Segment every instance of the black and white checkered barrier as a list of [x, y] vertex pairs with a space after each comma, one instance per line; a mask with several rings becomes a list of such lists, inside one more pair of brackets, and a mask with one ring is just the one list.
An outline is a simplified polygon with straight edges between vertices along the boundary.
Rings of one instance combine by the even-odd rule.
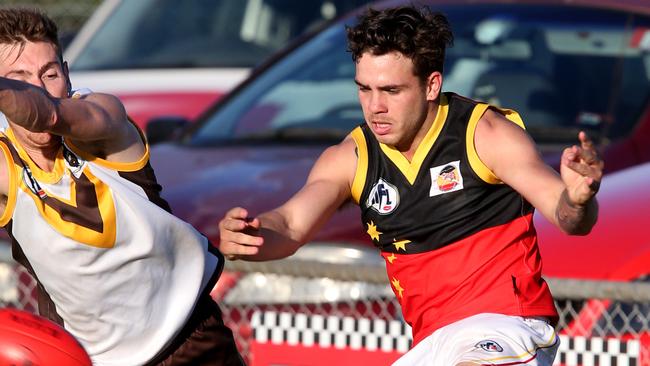
[[624, 341], [612, 338], [603, 338], [569, 337], [564, 335], [560, 335], [561, 343], [554, 364], [558, 365], [573, 366], [639, 366], [640, 344], [638, 340], [632, 340]]
[[[410, 326], [398, 320], [388, 321], [377, 319], [298, 314], [282, 312], [254, 312], [251, 322], [256, 342], [267, 343], [310, 346], [359, 349], [390, 352], [395, 351], [402, 353], [407, 352], [412, 343]], [[639, 366], [640, 344], [638, 340], [623, 341], [618, 339], [571, 337], [560, 335], [561, 343], [554, 365], [573, 366]]]
[[252, 317], [251, 324], [254, 331], [254, 337], [257, 342], [264, 343], [270, 342], [278, 344], [285, 342], [290, 345], [296, 345], [343, 348], [360, 349], [372, 351], [379, 350], [389, 352], [393, 351], [407, 352], [411, 345], [411, 330], [408, 325], [400, 321], [388, 321], [376, 319], [314, 315], [269, 312], [255, 312]]

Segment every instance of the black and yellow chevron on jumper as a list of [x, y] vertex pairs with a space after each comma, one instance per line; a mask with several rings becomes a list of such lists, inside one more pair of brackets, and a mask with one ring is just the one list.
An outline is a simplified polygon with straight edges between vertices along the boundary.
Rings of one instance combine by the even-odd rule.
[[[102, 248], [114, 247], [116, 235], [116, 219], [115, 206], [110, 188], [103, 182], [86, 169], [77, 177], [68, 171], [63, 160], [63, 146], [56, 158], [55, 166], [52, 172], [45, 172], [38, 167], [18, 144], [11, 142], [13, 135], [9, 130], [7, 135], [0, 137], [0, 145], [5, 152], [9, 152], [7, 157], [14, 169], [9, 169], [11, 180], [10, 186], [20, 189], [32, 198], [41, 215], [51, 227], [61, 234], [87, 245]], [[67, 197], [58, 196], [42, 187], [49, 183], [54, 183], [63, 179], [69, 180], [69, 193]], [[6, 225], [15, 206], [15, 194], [11, 195], [11, 188], [10, 193], [4, 214], [0, 218], [0, 225]]]

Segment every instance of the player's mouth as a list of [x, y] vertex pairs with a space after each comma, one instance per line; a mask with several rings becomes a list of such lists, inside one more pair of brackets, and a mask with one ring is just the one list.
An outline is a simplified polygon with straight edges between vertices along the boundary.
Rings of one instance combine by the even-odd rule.
[[392, 124], [386, 122], [378, 121], [371, 121], [371, 126], [374, 132], [378, 135], [384, 135], [389, 134], [391, 130]]

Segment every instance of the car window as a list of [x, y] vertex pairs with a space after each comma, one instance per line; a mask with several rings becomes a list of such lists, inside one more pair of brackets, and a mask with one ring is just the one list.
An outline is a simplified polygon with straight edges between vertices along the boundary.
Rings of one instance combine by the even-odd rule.
[[592, 10], [540, 7], [514, 7], [497, 11], [479, 6], [465, 12], [463, 19], [451, 20], [456, 35], [456, 44], [449, 52], [446, 88], [498, 106], [517, 109], [534, 136], [541, 142], [558, 141], [561, 136], [575, 136], [573, 129], [586, 129], [613, 139], [627, 135], [640, 115], [650, 94], [650, 45], [641, 43], [642, 37], [650, 37], [647, 27], [650, 19], [631, 14]]
[[[540, 143], [564, 145], [575, 138], [578, 129], [588, 129], [594, 135], [613, 139], [628, 135], [650, 96], [650, 19], [635, 15], [597, 10], [510, 5], [502, 6], [447, 7], [439, 9], [448, 16], [455, 35], [454, 46], [448, 50], [442, 89], [455, 92], [505, 108], [516, 109], [522, 116], [532, 136]], [[328, 137], [343, 135], [363, 120], [354, 83], [354, 65], [346, 49], [344, 23], [339, 23], [307, 42], [260, 75], [207, 118], [192, 138], [193, 143], [201, 144], [222, 139]]]
[[261, 138], [269, 137], [278, 138], [278, 134], [296, 132], [308, 133], [310, 138], [321, 136], [343, 136], [356, 124], [364, 118], [358, 105], [354, 76], [355, 68], [350, 55], [346, 52], [344, 46], [345, 36], [342, 27], [333, 27], [322, 33], [307, 46], [299, 48], [284, 62], [279, 63], [269, 72], [263, 73], [256, 81], [225, 105], [195, 136], [196, 140], [211, 140]]
[[291, 39], [370, 0], [313, 0], [307, 1], [273, 0], [139, 0], [121, 2], [70, 67], [73, 71], [136, 68], [203, 67], [252, 67], [288, 43]]

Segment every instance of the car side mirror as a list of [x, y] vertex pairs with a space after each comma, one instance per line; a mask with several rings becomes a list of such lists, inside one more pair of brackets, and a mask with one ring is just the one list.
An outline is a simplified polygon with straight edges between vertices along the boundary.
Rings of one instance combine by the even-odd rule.
[[147, 137], [148, 143], [151, 145], [166, 141], [171, 141], [178, 137], [181, 131], [191, 123], [186, 118], [177, 116], [165, 116], [163, 117], [157, 117], [152, 119], [147, 123], [145, 132]]

